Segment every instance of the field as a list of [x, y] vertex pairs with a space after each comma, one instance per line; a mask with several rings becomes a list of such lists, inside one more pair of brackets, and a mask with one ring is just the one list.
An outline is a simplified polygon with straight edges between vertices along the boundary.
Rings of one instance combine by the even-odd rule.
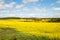
[[[0, 28], [15, 28], [17, 31], [22, 32], [20, 35], [20, 37], [21, 37], [20, 39], [17, 39], [17, 40], [60, 40], [60, 23], [57, 22], [57, 23], [53, 23], [53, 22], [20, 22], [20, 20], [17, 20], [17, 19], [0, 20]], [[23, 37], [21, 35], [23, 34]], [[21, 38], [23, 38], [21, 39]], [[24, 39], [25, 38], [25, 39]], [[5, 40], [5, 39], [4, 39]], [[9, 40], [9, 39], [8, 39]]]

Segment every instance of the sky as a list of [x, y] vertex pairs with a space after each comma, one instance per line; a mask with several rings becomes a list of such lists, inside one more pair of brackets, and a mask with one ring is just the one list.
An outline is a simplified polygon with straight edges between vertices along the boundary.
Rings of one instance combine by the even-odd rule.
[[0, 0], [0, 18], [3, 17], [23, 17], [27, 18], [31, 17], [42, 18], [60, 18], [60, 0]]

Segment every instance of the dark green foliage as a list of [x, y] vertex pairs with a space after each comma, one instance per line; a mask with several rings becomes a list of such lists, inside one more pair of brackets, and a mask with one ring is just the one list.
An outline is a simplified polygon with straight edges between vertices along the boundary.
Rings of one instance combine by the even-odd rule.
[[[3, 18], [0, 18], [0, 20], [4, 20], [15, 19], [13, 20], [17, 19], [19, 20], [22, 19], [24, 20], [21, 22], [41, 22], [39, 21], [45, 22], [60, 22], [60, 18], [32, 18], [34, 17], [30, 18], [26, 18], [14, 17], [7, 17]], [[43, 21], [43, 20], [44, 20], [45, 21]]]
[[52, 38], [39, 36], [34, 35], [30, 35], [26, 33], [20, 32], [16, 30], [13, 28], [0, 28], [0, 40], [60, 40], [59, 38]]
[[60, 18], [53, 18], [48, 21], [49, 22], [60, 22]]

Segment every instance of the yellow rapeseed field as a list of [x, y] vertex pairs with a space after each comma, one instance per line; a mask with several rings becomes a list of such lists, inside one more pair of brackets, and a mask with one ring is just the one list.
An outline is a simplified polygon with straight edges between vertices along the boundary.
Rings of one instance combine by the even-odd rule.
[[58, 37], [56, 38], [60, 37], [60, 23], [53, 23], [43, 22], [45, 23], [41, 22], [21, 22], [18, 20], [0, 20], [0, 28], [10, 27], [11, 28], [16, 28], [17, 30], [28, 34], [40, 36], [46, 36], [51, 38], [54, 37]]

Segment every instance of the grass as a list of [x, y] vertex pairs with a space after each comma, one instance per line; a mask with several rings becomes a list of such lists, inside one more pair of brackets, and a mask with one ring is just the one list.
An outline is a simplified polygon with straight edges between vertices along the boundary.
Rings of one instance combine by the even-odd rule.
[[[11, 40], [11, 36], [13, 34], [14, 36], [12, 36], [12, 39], [15, 36], [17, 40], [60, 40], [60, 23], [48, 23], [48, 22], [44, 22], [43, 24], [42, 22], [20, 22], [20, 20], [13, 20], [11, 19], [11, 20], [0, 20], [0, 28], [2, 28], [2, 29], [0, 29], [0, 34], [5, 34], [5, 35], [3, 35], [3, 37], [0, 37], [0, 38], [4, 38], [4, 40]], [[15, 31], [8, 31], [13, 29], [9, 29], [9, 28], [15, 28], [16, 30]], [[6, 28], [7, 28], [8, 32], [6, 32]], [[3, 29], [4, 31], [1, 30]], [[7, 33], [8, 35], [6, 35]], [[6, 38], [5, 36], [7, 36]], [[14, 29], [13, 30], [14, 30]], [[9, 36], [10, 35], [10, 36]], [[7, 39], [8, 38], [8, 39]], [[13, 40], [14, 40], [14, 39]]]
[[0, 28], [0, 40], [60, 40], [59, 38], [52, 38], [41, 36], [31, 35], [21, 32], [17, 31], [13, 28]]

